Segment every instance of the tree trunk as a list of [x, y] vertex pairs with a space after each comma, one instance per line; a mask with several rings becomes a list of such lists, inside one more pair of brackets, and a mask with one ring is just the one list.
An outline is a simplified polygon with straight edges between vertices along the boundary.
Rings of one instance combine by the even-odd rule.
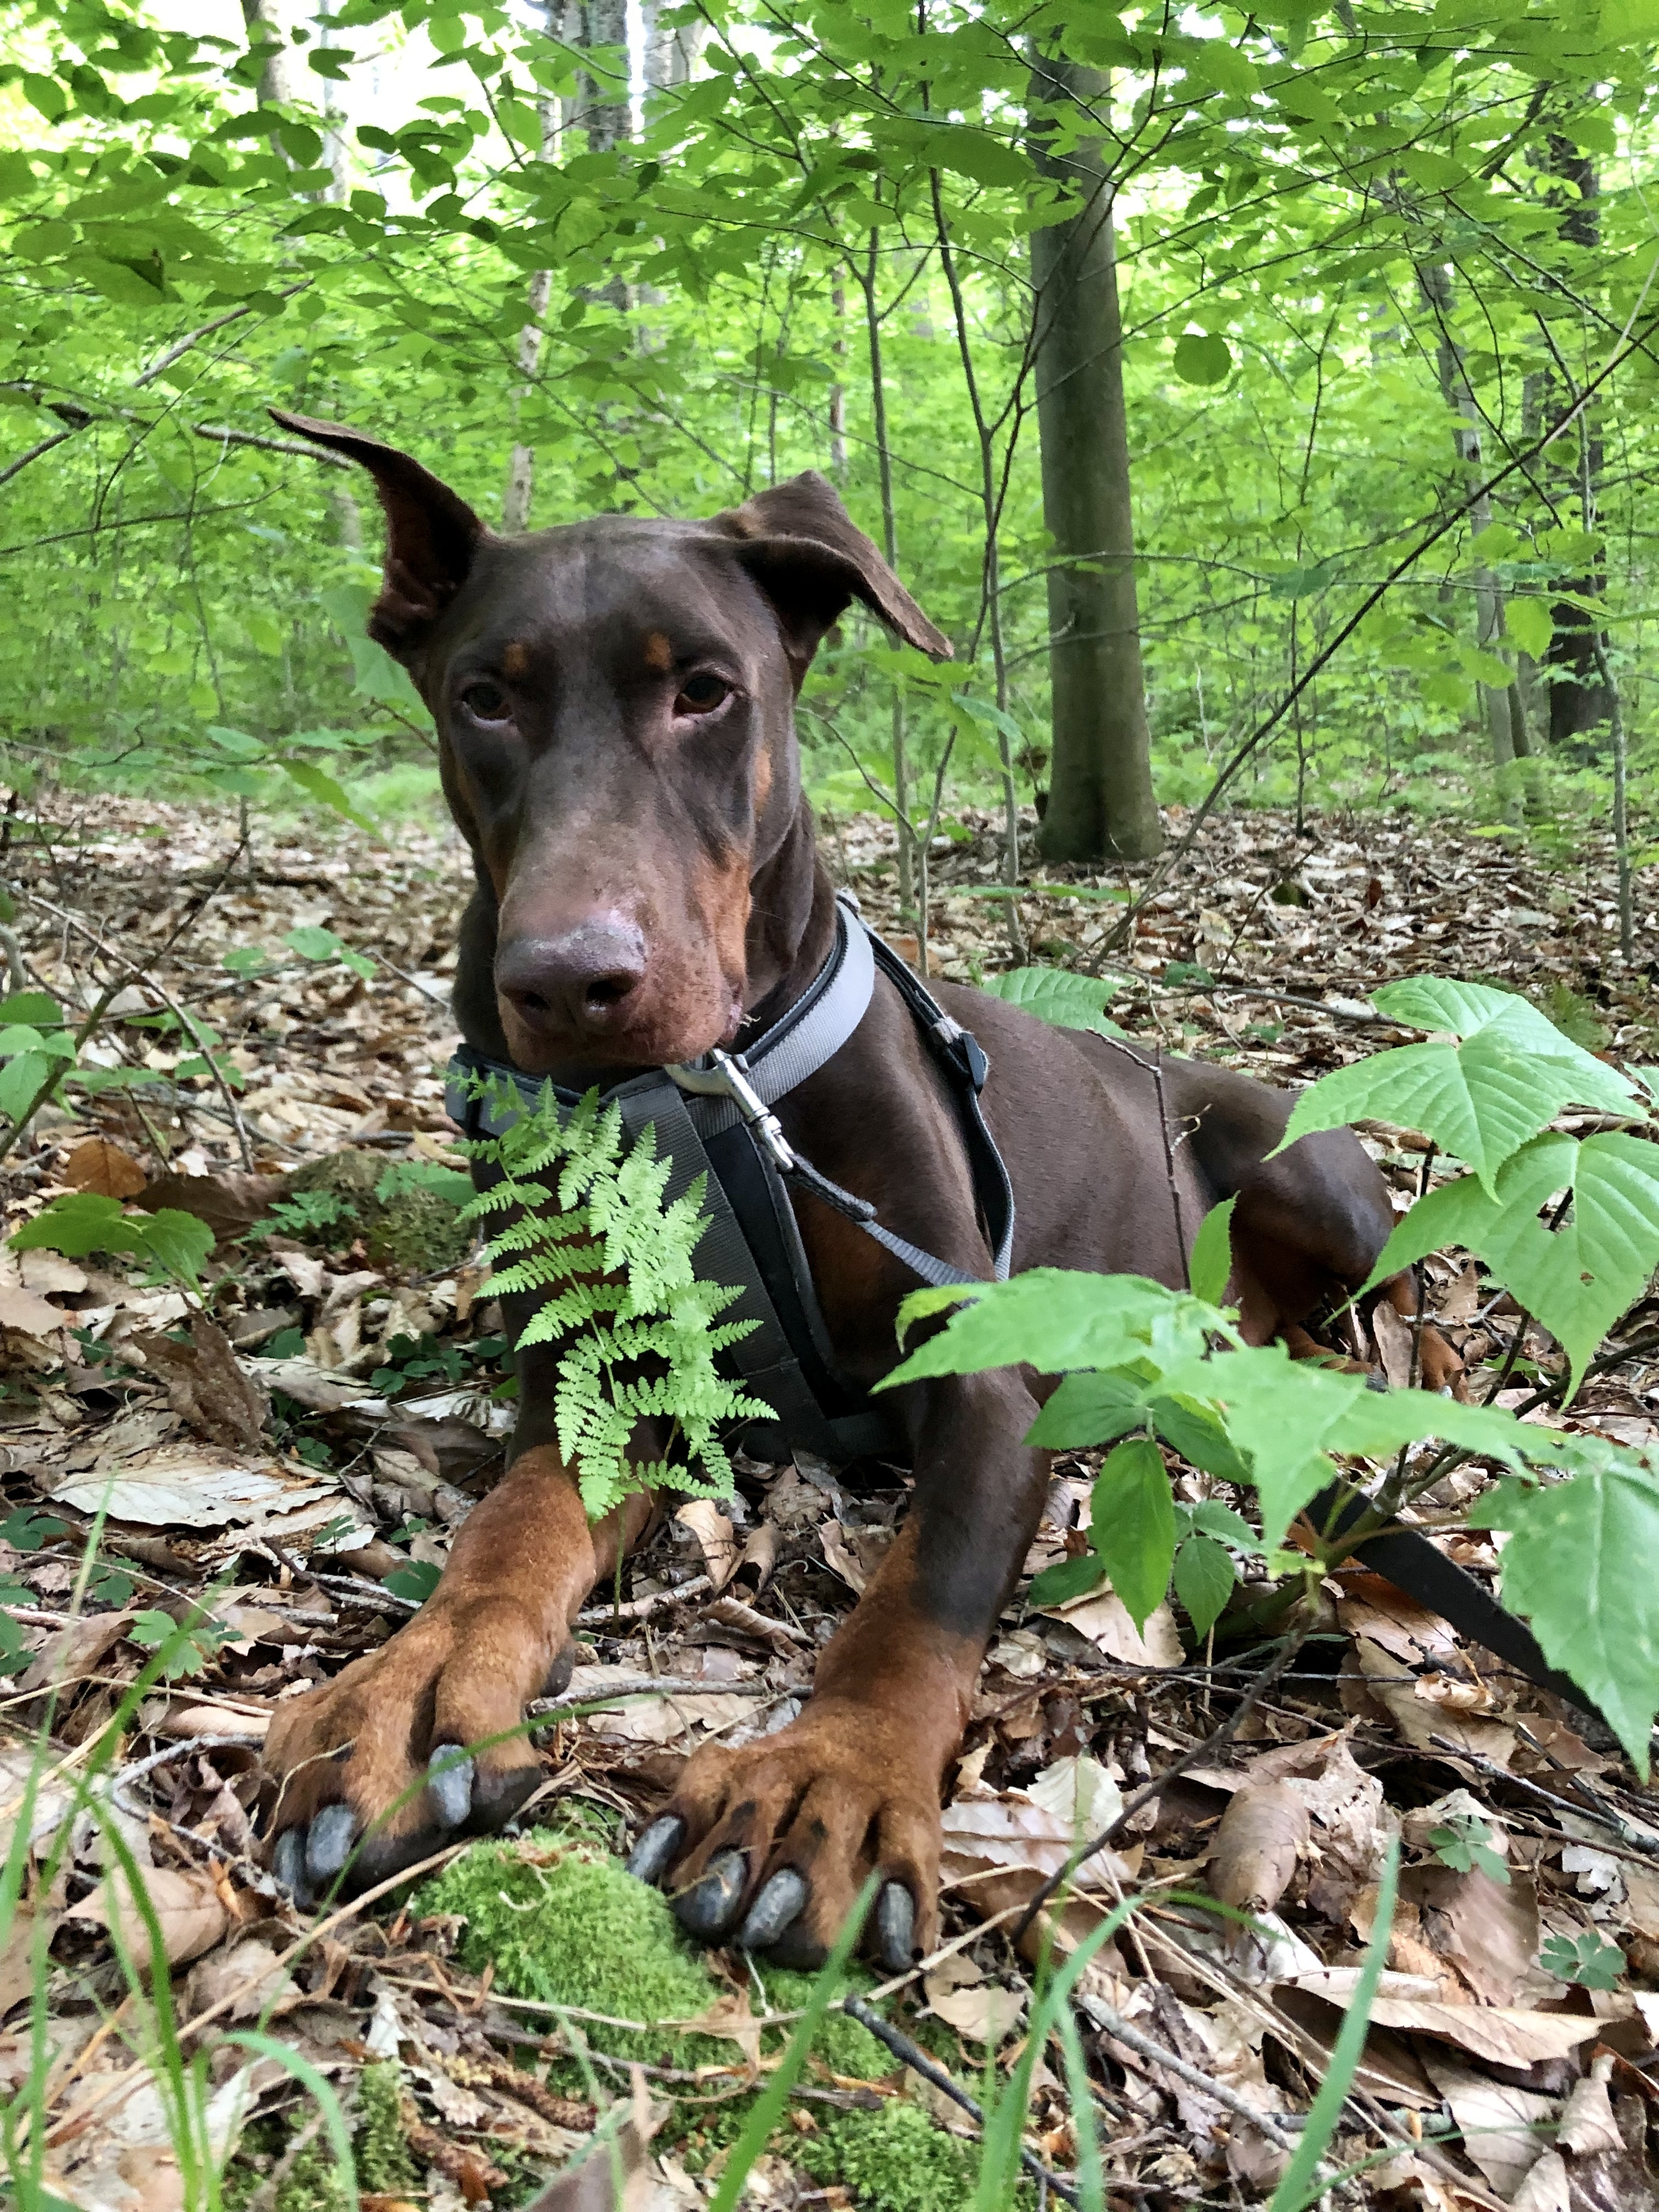
[[[1133, 560], [1133, 514], [1111, 199], [1097, 142], [1085, 142], [1059, 158], [1046, 150], [1051, 129], [1038, 125], [1033, 150], [1042, 173], [1081, 186], [1089, 197], [1079, 215], [1032, 233], [1033, 344], [1045, 523], [1054, 544], [1048, 591], [1053, 705], [1050, 787], [1039, 832], [1039, 848], [1049, 861], [1085, 863], [1151, 858], [1164, 839], [1152, 778]], [[1107, 95], [1104, 73], [1039, 54], [1032, 79], [1033, 104], [1060, 108], [1072, 97], [1097, 103]]]
[[[1460, 489], [1465, 478], [1480, 476], [1482, 460], [1481, 418], [1463, 356], [1452, 325], [1453, 283], [1451, 270], [1443, 262], [1424, 262], [1415, 264], [1419, 289], [1436, 320], [1437, 373], [1444, 403], [1460, 421], [1452, 435], [1460, 468]], [[1480, 683], [1477, 687], [1493, 763], [1502, 783], [1515, 763], [1530, 756], [1524, 704], [1516, 677], [1501, 687]], [[1474, 570], [1478, 646], [1498, 660], [1506, 659], [1503, 591], [1494, 573], [1478, 564]], [[1493, 520], [1490, 497], [1483, 493], [1469, 509], [1470, 532], [1477, 541]], [[1506, 811], [1518, 812], [1518, 793], [1504, 790]]]
[[708, 25], [698, 23], [668, 28], [661, 25], [659, 0], [641, 0], [644, 76], [648, 115], [651, 94], [689, 83], [708, 35]]
[[262, 62], [258, 89], [259, 106], [288, 105], [302, 99], [302, 51], [292, 44], [290, 33], [300, 15], [296, 0], [241, 0], [243, 17], [251, 44], [276, 45]]
[[[1589, 751], [1583, 742], [1592, 730], [1609, 728], [1615, 706], [1613, 696], [1602, 678], [1606, 641], [1601, 622], [1565, 598], [1552, 605], [1553, 639], [1547, 653], [1550, 742]], [[1597, 411], [1586, 409], [1568, 436], [1557, 441], [1549, 452], [1561, 508], [1577, 508], [1583, 532], [1595, 533], [1603, 454]], [[1547, 161], [1550, 172], [1577, 195], [1571, 198], [1558, 186], [1547, 195], [1553, 204], [1562, 208], [1561, 239], [1594, 252], [1600, 243], [1598, 185], [1595, 161], [1562, 137], [1553, 137], [1548, 141]], [[1605, 593], [1605, 568], [1598, 556], [1565, 586], [1577, 599], [1600, 601]], [[1552, 402], [1559, 395], [1561, 405], [1571, 396], [1548, 371]]]

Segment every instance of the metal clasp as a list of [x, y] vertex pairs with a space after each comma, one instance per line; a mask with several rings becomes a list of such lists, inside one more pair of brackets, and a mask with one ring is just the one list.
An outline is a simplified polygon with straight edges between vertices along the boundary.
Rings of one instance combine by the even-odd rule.
[[704, 1069], [681, 1063], [667, 1063], [664, 1071], [679, 1089], [697, 1095], [726, 1097], [736, 1105], [743, 1120], [767, 1148], [781, 1172], [792, 1171], [797, 1160], [776, 1118], [750, 1084], [740, 1060], [716, 1047], [709, 1054], [713, 1067]]

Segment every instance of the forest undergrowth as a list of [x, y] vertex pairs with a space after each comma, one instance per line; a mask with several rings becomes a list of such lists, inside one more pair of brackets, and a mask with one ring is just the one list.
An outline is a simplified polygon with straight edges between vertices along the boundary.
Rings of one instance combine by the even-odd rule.
[[[240, 841], [234, 810], [57, 794], [14, 805], [0, 845], [20, 989], [106, 1015], [79, 1065], [145, 1078], [58, 1092], [1, 1168], [9, 1236], [62, 1192], [205, 1218], [216, 1242], [171, 1274], [151, 1250], [0, 1253], [5, 1819], [30, 1822], [21, 1893], [0, 1962], [0, 2092], [36, 2087], [25, 2125], [42, 2190], [73, 2205], [156, 2212], [222, 2199], [246, 2212], [343, 2206], [340, 2130], [371, 2206], [520, 2204], [602, 2135], [637, 2206], [708, 2203], [809, 1985], [680, 1948], [664, 1905], [614, 1867], [696, 1743], [778, 1724], [894, 1534], [902, 1482], [739, 1460], [734, 1500], [688, 1505], [583, 1616], [577, 1674], [543, 1738], [546, 1777], [516, 1843], [427, 1870], [422, 1887], [306, 1915], [262, 1866], [260, 1742], [274, 1707], [386, 1638], [432, 1586], [453, 1530], [497, 1473], [508, 1425], [500, 1323], [441, 1179], [455, 1161], [441, 1074], [455, 1034], [445, 1000], [468, 860], [453, 833], [411, 823], [383, 846], [331, 819]], [[1062, 1957], [1119, 1895], [1133, 1908], [1073, 1992], [1110, 2205], [1161, 2208], [1265, 2202], [1285, 2171], [1361, 1970], [1387, 1842], [1403, 1855], [1386, 1968], [1330, 2166], [1368, 2166], [1333, 2202], [1547, 2210], [1650, 2204], [1659, 2009], [1659, 1807], [1599, 1723], [1503, 1670], [1374, 1574], [1332, 1576], [1292, 1665], [1270, 1680], [1259, 1638], [1198, 1641], [1166, 1602], [1137, 1626], [1110, 1589], [1037, 1609], [1023, 1579], [988, 1656], [945, 1817], [946, 1893], [941, 1950], [878, 2000], [903, 2056], [843, 2015], [822, 2028], [742, 2201], [940, 2212], [975, 2201], [978, 2131], [925, 2062], [988, 2103], [1026, 2051], [1034, 1960], [1011, 1936], [1082, 1825], [1103, 1828], [1172, 1763], [1048, 1931]], [[1026, 884], [1017, 913], [1032, 960], [1099, 971], [1128, 1033], [1303, 1085], [1392, 1041], [1369, 994], [1396, 976], [1433, 972], [1525, 992], [1578, 1044], [1638, 1065], [1656, 1059], [1650, 967], [1620, 961], [1612, 852], [1486, 835], [1405, 812], [1356, 818], [1218, 815], [1114, 945], [1123, 875]], [[1427, 1307], [1464, 1358], [1473, 1395], [1520, 1405], [1556, 1371], [1554, 1344], [1456, 1257], [1427, 1262]], [[932, 856], [928, 935], [934, 969], [967, 980], [1010, 962], [996, 822], [969, 817]], [[1645, 1301], [1625, 1318], [1560, 1427], [1656, 1443], [1659, 1364]], [[1057, 2039], [1033, 2053], [1024, 2202], [1077, 2193], [1076, 2084]], [[823, 825], [830, 868], [902, 949], [891, 836], [873, 816]], [[1027, 1577], [1086, 1550], [1079, 1526], [1099, 1453], [1061, 1454]], [[1361, 1133], [1404, 1206], [1435, 1170], [1417, 1133], [1370, 1124]], [[1489, 1582], [1499, 1556], [1490, 1532], [1460, 1528], [1449, 1553]], [[1381, 1322], [1364, 1356], [1399, 1383], [1410, 1345]], [[192, 1328], [209, 1306], [239, 1357], [216, 1366]], [[1489, 1478], [1465, 1465], [1427, 1503], [1462, 1507]], [[168, 2118], [200, 2059], [194, 2148]], [[578, 2172], [537, 2199], [550, 2212], [586, 2203]], [[73, 1778], [97, 1771], [100, 1820], [76, 1814]], [[108, 1898], [137, 1880], [151, 1900], [151, 1929]], [[1196, 1892], [1251, 1916], [1249, 1930], [1181, 1900]], [[160, 1941], [172, 1990], [131, 1963]], [[1659, 944], [1638, 875], [1638, 945]]]

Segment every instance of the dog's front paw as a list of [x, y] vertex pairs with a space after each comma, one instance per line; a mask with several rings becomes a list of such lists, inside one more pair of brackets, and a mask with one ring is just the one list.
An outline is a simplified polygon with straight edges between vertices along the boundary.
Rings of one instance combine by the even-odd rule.
[[736, 1751], [711, 1744], [692, 1756], [672, 1802], [642, 1834], [629, 1863], [631, 1871], [670, 1890], [680, 1923], [700, 1941], [732, 1942], [791, 1966], [816, 1966], [833, 1944], [872, 1868], [881, 1877], [863, 1945], [890, 1972], [902, 1972], [934, 1939], [939, 1849], [939, 1778], [917, 1755], [915, 1735], [901, 1716], [849, 1699], [820, 1698], [787, 1729]]
[[272, 1868], [303, 1905], [337, 1885], [349, 1892], [380, 1881], [434, 1853], [460, 1834], [498, 1830], [517, 1812], [542, 1776], [540, 1759], [519, 1728], [525, 1705], [568, 1677], [569, 1647], [564, 1632], [538, 1624], [520, 1605], [485, 1597], [446, 1597], [441, 1587], [421, 1613], [380, 1650], [356, 1662], [331, 1681], [277, 1708], [264, 1754], [282, 1783], [272, 1826]]

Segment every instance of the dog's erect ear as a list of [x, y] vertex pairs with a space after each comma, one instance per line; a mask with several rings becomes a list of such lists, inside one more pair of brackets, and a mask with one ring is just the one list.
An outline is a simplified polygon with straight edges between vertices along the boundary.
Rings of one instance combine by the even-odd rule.
[[952, 657], [951, 642], [924, 615], [868, 538], [854, 525], [834, 487], [821, 475], [810, 470], [714, 518], [716, 526], [740, 542], [736, 556], [775, 605], [784, 629], [787, 649], [799, 680], [827, 630], [856, 597], [903, 641], [938, 660]]
[[408, 454], [349, 428], [271, 408], [269, 412], [281, 426], [361, 465], [373, 477], [386, 515], [387, 533], [381, 592], [369, 616], [368, 634], [397, 657], [406, 659], [417, 653], [441, 614], [465, 579], [485, 529], [480, 519], [457, 495]]

